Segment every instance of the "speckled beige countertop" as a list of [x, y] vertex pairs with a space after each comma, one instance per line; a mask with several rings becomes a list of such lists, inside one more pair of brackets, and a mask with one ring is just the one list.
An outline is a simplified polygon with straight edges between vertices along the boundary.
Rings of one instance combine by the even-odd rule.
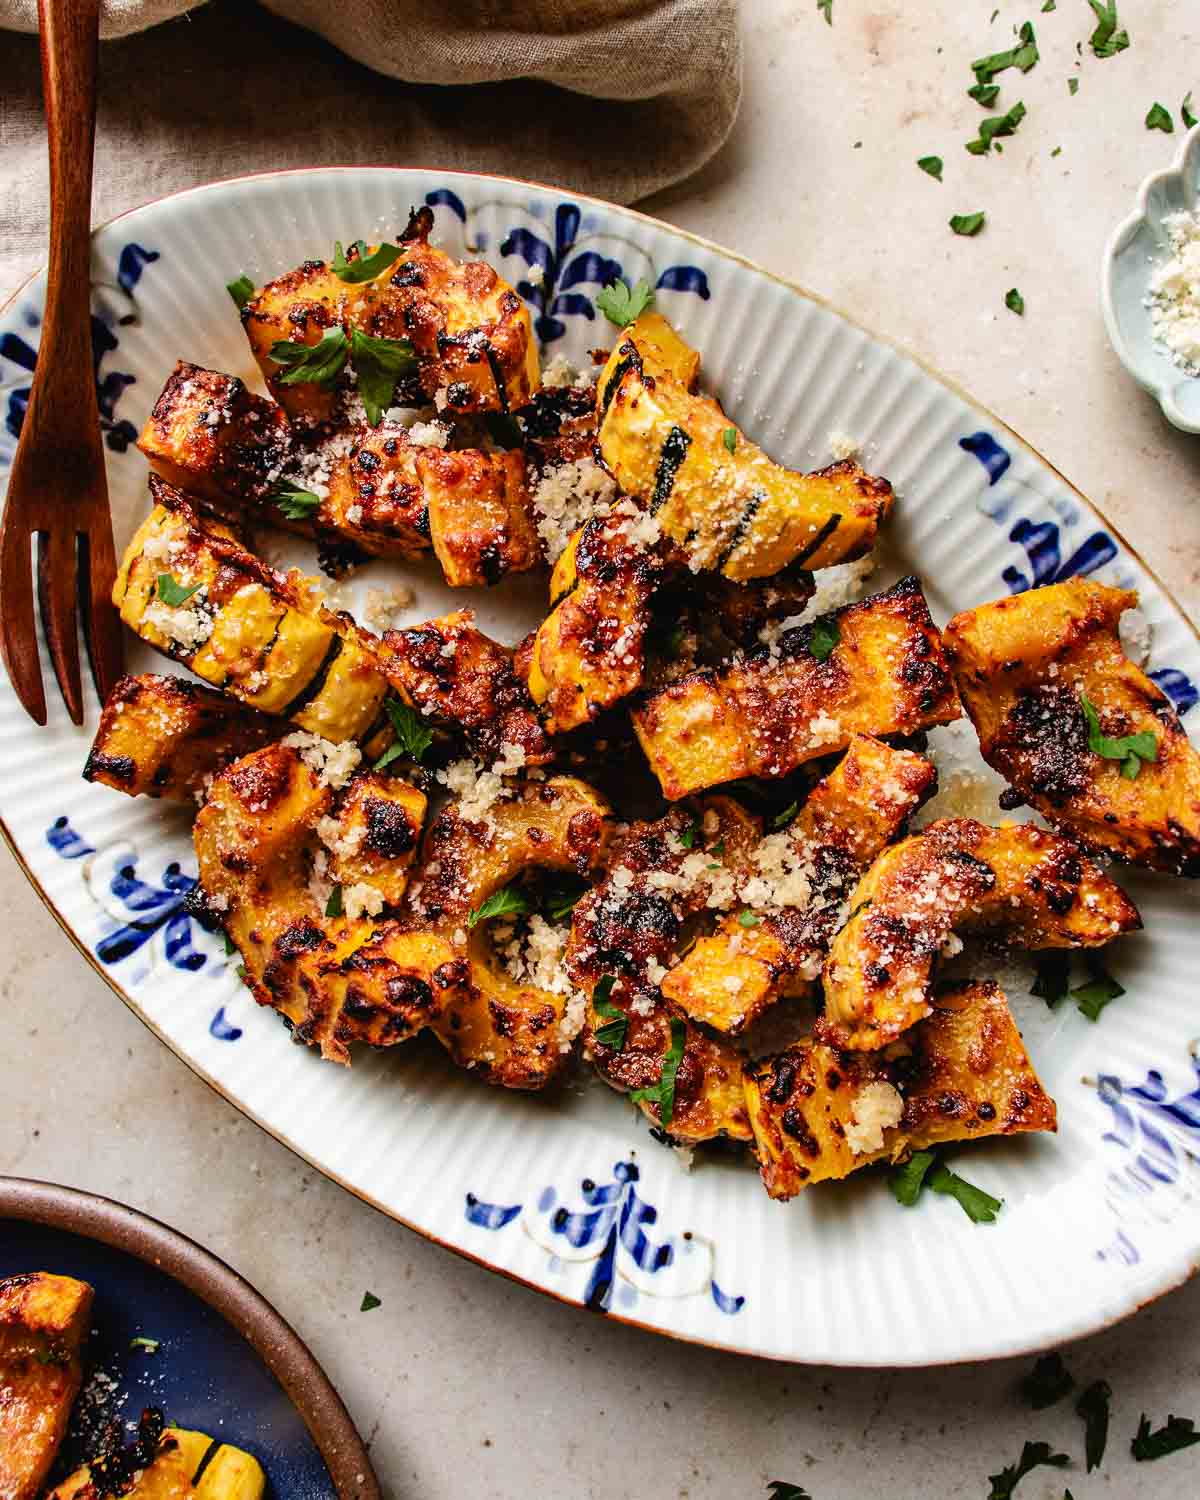
[[[898, 1374], [786, 1367], [670, 1343], [558, 1304], [483, 1271], [399, 1228], [314, 1173], [206, 1088], [129, 1014], [70, 947], [9, 858], [0, 859], [6, 963], [0, 986], [0, 1170], [92, 1188], [148, 1210], [210, 1246], [254, 1282], [313, 1346], [359, 1422], [389, 1496], [452, 1497], [755, 1497], [773, 1477], [802, 1483], [815, 1498], [985, 1496], [988, 1474], [1015, 1460], [1026, 1437], [1081, 1451], [1079, 1424], [1068, 1403], [1035, 1416], [1014, 1395], [1026, 1362]], [[1177, 142], [1142, 126], [1155, 99], [1172, 109], [1200, 80], [1200, 9], [1181, 0], [1120, 0], [1132, 48], [1100, 62], [1085, 47], [1093, 17], [1084, 0], [1058, 0], [1054, 13], [1006, 0], [989, 26], [994, 0], [835, 0], [829, 28], [809, 0], [744, 0], [747, 76], [742, 118], [728, 147], [700, 177], [649, 205], [652, 212], [733, 247], [816, 290], [938, 366], [1020, 431], [1109, 515], [1194, 615], [1200, 614], [1200, 440], [1175, 433], [1119, 370], [1096, 310], [1100, 248], [1145, 174], [1168, 160]], [[1140, 1412], [1200, 1416], [1200, 1286], [1192, 1284], [1121, 1326], [1076, 1346], [1069, 1360], [1082, 1380], [1105, 1375], [1115, 1388], [1110, 1455], [1101, 1474], [1039, 1470], [1021, 1483], [1020, 1500], [1099, 1496], [1175, 1497], [1197, 1488], [1200, 1449], [1134, 1467], [1126, 1448]], [[970, 59], [1010, 43], [1012, 25], [1030, 18], [1037, 25], [1043, 60], [1019, 85], [1030, 114], [1002, 156], [975, 160], [962, 150], [980, 114], [965, 94]], [[214, 122], [189, 117], [196, 88], [187, 82], [174, 117], [110, 99], [101, 113], [101, 163], [106, 130], [142, 132], [171, 186], [197, 181], [188, 139], [209, 140]], [[277, 121], [269, 134], [229, 128], [224, 173], [328, 157]], [[3, 38], [8, 121], [36, 100], [35, 44]], [[335, 60], [320, 71], [306, 118], [353, 109], [361, 70]], [[358, 160], [404, 159], [387, 141], [378, 92]], [[235, 22], [230, 5], [184, 24], [200, 50]], [[283, 97], [281, 69], [259, 50], [244, 61], [265, 97]], [[948, 233], [950, 213], [987, 209], [988, 228], [972, 241]], [[930, 152], [948, 163], [940, 187], [913, 165]], [[1003, 293], [1016, 284], [1027, 299], [1023, 320], [1004, 310]], [[96, 217], [129, 205], [106, 198], [101, 164]], [[357, 1310], [367, 1287], [383, 1300], [369, 1316]]]

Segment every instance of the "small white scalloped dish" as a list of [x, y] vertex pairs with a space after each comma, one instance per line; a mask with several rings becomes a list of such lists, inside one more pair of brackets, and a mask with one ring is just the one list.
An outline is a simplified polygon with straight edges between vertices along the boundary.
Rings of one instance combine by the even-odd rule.
[[1105, 248], [1102, 269], [1101, 297], [1103, 314], [1110, 341], [1126, 370], [1141, 387], [1156, 397], [1169, 422], [1185, 432], [1200, 433], [1200, 376], [1188, 374], [1155, 338], [1147, 300], [1152, 272], [1170, 255], [1169, 245], [1163, 225], [1165, 218], [1180, 211], [1194, 212], [1200, 193], [1200, 126], [1194, 127], [1183, 140], [1172, 165], [1149, 176], [1139, 190], [1136, 208], [1114, 231]]

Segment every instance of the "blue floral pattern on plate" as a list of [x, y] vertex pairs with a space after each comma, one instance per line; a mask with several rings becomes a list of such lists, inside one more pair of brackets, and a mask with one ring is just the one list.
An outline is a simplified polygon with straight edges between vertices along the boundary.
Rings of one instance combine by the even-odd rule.
[[592, 1310], [608, 1312], [615, 1298], [622, 1309], [635, 1307], [640, 1296], [678, 1298], [707, 1294], [721, 1312], [731, 1316], [741, 1311], [746, 1298], [725, 1294], [714, 1279], [715, 1247], [707, 1240], [688, 1231], [656, 1242], [645, 1231], [657, 1222], [658, 1210], [639, 1193], [640, 1170], [633, 1161], [617, 1161], [609, 1183], [586, 1178], [580, 1182], [578, 1206], [567, 1206], [553, 1186], [545, 1187], [533, 1206], [493, 1204], [468, 1193], [465, 1200], [466, 1221], [481, 1229], [498, 1232], [518, 1221], [527, 1235], [547, 1253], [549, 1270], [560, 1273], [573, 1263], [590, 1266], [582, 1301]]

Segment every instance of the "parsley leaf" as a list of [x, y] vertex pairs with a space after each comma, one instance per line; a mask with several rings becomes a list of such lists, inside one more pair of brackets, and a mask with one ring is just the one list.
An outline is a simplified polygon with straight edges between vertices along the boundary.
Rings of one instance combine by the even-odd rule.
[[926, 1180], [928, 1186], [935, 1192], [954, 1197], [973, 1223], [992, 1223], [1002, 1207], [1002, 1202], [964, 1179], [939, 1162], [930, 1171]]
[[914, 1206], [920, 1194], [927, 1174], [935, 1159], [933, 1151], [918, 1151], [906, 1162], [895, 1169], [890, 1175], [889, 1184], [891, 1191], [897, 1202], [904, 1206]]
[[1071, 996], [1075, 999], [1080, 1012], [1093, 1022], [1098, 1021], [1102, 1010], [1114, 999], [1118, 998], [1127, 992], [1114, 978], [1101, 970], [1088, 982], [1070, 991]]
[[297, 483], [284, 479], [271, 492], [269, 498], [286, 518], [297, 521], [309, 520], [320, 506], [320, 497], [315, 493], [299, 487]]
[[737, 429], [733, 427], [729, 427], [723, 431], [722, 439], [725, 447], [731, 454], [736, 451], [738, 434]]
[[983, 108], [989, 108], [994, 105], [999, 93], [999, 85], [979, 83], [967, 90], [968, 96], [974, 98]]
[[433, 734], [413, 708], [396, 698], [390, 698], [385, 701], [384, 708], [395, 732], [396, 740], [374, 764], [374, 769], [379, 770], [399, 758], [405, 758], [420, 763], [425, 752], [433, 741]]
[[254, 296], [256, 290], [253, 281], [243, 273], [234, 280], [226, 284], [226, 289], [238, 308], [243, 309]]
[[157, 1353], [161, 1345], [159, 1340], [142, 1336], [137, 1336], [130, 1339], [129, 1347], [130, 1351], [143, 1350], [148, 1354]]
[[1041, 13], [1049, 13], [1056, 10], [1056, 0], [1045, 0], [1045, 2], [1041, 8]]
[[820, 617], [811, 624], [807, 645], [808, 652], [820, 663], [825, 663], [840, 640], [840, 628], [836, 617], [830, 615]]
[[687, 1032], [685, 1023], [677, 1017], [673, 1017], [670, 1022], [671, 1034], [671, 1045], [663, 1060], [660, 1077], [656, 1084], [631, 1091], [630, 1098], [635, 1103], [645, 1102], [657, 1105], [660, 1125], [664, 1130], [668, 1129], [673, 1115], [676, 1077], [684, 1054]]
[[789, 825], [797, 815], [799, 810], [799, 802], [795, 801], [791, 803], [772, 819], [771, 826], [773, 831], [777, 831]]
[[982, 211], [964, 215], [955, 215], [950, 218], [949, 225], [955, 234], [970, 237], [975, 236], [984, 226], [986, 219], [986, 214]]
[[980, 155], [989, 153], [995, 138], [1012, 136], [1027, 113], [1023, 102], [1019, 101], [1004, 115], [987, 117], [980, 123], [978, 139], [968, 142], [965, 149], [972, 154]]
[[571, 913], [582, 897], [590, 888], [586, 881], [577, 881], [569, 885], [560, 886], [547, 893], [543, 905], [544, 914], [550, 922], [561, 922]]
[[1156, 738], [1152, 732], [1146, 731], [1125, 737], [1109, 738], [1101, 732], [1098, 713], [1095, 706], [1081, 693], [1080, 701], [1088, 727], [1088, 748], [1103, 758], [1121, 761], [1121, 774], [1128, 779], [1137, 779], [1142, 761], [1153, 762], [1157, 760], [1158, 749]]
[[239, 951], [236, 945], [227, 933], [223, 934], [225, 956], [231, 956]]
[[1020, 316], [1024, 316], [1025, 306], [1024, 298], [1019, 290], [1014, 287], [1007, 292], [1004, 299], [1006, 308]]
[[826, 20], [827, 24], [832, 25], [832, 8], [833, 0], [816, 0], [816, 7], [819, 12], [823, 14]]
[[1068, 1394], [1075, 1384], [1074, 1378], [1067, 1369], [1061, 1355], [1057, 1352], [1037, 1358], [1031, 1372], [1021, 1381], [1020, 1390], [1034, 1410], [1042, 1410], [1056, 1403]]
[[351, 337], [351, 360], [358, 378], [358, 391], [362, 397], [369, 424], [374, 427], [379, 425], [386, 410], [391, 406], [398, 381], [417, 370], [417, 362], [412, 343], [406, 339], [375, 338], [355, 328]]
[[744, 910], [739, 913], [737, 918], [739, 925], [746, 929], [751, 929], [760, 925], [760, 918], [750, 910]]
[[632, 289], [623, 279], [617, 278], [613, 283], [603, 289], [595, 298], [595, 307], [617, 326], [622, 328], [635, 321], [654, 301], [654, 291], [645, 280], [639, 280]]
[[624, 1049], [628, 1028], [628, 1017], [609, 998], [615, 982], [614, 975], [604, 975], [598, 982], [593, 993], [592, 1006], [595, 1012], [609, 1023], [594, 1032], [595, 1040], [602, 1045], [618, 1053]]
[[1109, 1408], [1112, 1392], [1107, 1381], [1100, 1379], [1088, 1386], [1081, 1394], [1076, 1404], [1076, 1413], [1085, 1420], [1085, 1444], [1086, 1466], [1088, 1473], [1100, 1466], [1106, 1446], [1109, 1423]]
[[1079, 86], [1079, 80], [1075, 76], [1068, 79], [1068, 87], [1070, 95], [1073, 96], [1077, 94]]
[[1200, 1432], [1194, 1431], [1194, 1420], [1170, 1415], [1165, 1426], [1152, 1432], [1149, 1420], [1143, 1413], [1140, 1420], [1137, 1432], [1130, 1445], [1133, 1458], [1138, 1462], [1152, 1461], [1194, 1444], [1200, 1441]]
[[938, 181], [942, 182], [943, 160], [939, 156], [931, 155], [917, 159], [917, 164], [920, 169]]
[[524, 914], [530, 911], [530, 904], [521, 891], [512, 884], [499, 889], [469, 914], [467, 922], [468, 928], [472, 930], [479, 921], [499, 916]]
[[1119, 26], [1117, 10], [1117, 0], [1087, 0], [1097, 19], [1098, 23], [1090, 38], [1090, 45], [1095, 56], [1099, 58], [1109, 58], [1129, 47], [1130, 41], [1127, 31]]
[[810, 1493], [802, 1487], [787, 1481], [773, 1480], [768, 1482], [767, 1488], [774, 1500], [812, 1500]]
[[1068, 1454], [1052, 1453], [1049, 1443], [1041, 1442], [1036, 1443], [1025, 1441], [1020, 1459], [1016, 1465], [1006, 1467], [998, 1474], [988, 1476], [992, 1487], [987, 1500], [1009, 1500], [1021, 1479], [1035, 1468], [1043, 1465], [1064, 1467], [1070, 1462]]
[[684, 848], [691, 850], [695, 847], [696, 841], [701, 831], [701, 824], [698, 819], [694, 819], [680, 836], [680, 842]]
[[1165, 133], [1174, 133], [1174, 124], [1170, 114], [1161, 103], [1155, 102], [1146, 116], [1145, 123], [1147, 129], [1158, 129]]
[[188, 586], [178, 583], [170, 573], [160, 573], [157, 578], [156, 589], [158, 597], [162, 602], [170, 607], [177, 607], [190, 598], [202, 587], [201, 582]]
[[1030, 989], [1030, 994], [1045, 1000], [1051, 1010], [1069, 993], [1070, 973], [1070, 961], [1066, 952], [1059, 950], [1039, 955], [1036, 964], [1035, 977]]
[[382, 1305], [381, 1299], [368, 1291], [364, 1293], [360, 1307], [360, 1311], [364, 1312], [376, 1309]]
[[1185, 128], [1192, 128], [1199, 122], [1191, 107], [1192, 93], [1190, 89], [1181, 103], [1180, 109], [1181, 119]]
[[358, 284], [374, 279], [396, 261], [402, 252], [398, 247], [387, 243], [381, 244], [373, 254], [368, 255], [366, 243], [360, 239], [353, 242], [352, 248], [357, 251], [358, 259], [351, 261], [346, 259], [341, 242], [335, 242], [335, 252], [331, 267], [335, 275], [346, 284]]
[[1033, 25], [1027, 21], [1021, 25], [1018, 35], [1020, 45], [979, 59], [970, 64], [978, 84], [990, 84], [996, 74], [1015, 66], [1025, 74], [1040, 60]]
[[325, 909], [325, 916], [331, 918], [341, 917], [344, 913], [342, 884], [334, 884], [328, 898]]
[[269, 356], [274, 363], [286, 367], [286, 373], [279, 376], [280, 383], [286, 385], [309, 383], [325, 386], [331, 385], [340, 374], [345, 364], [349, 350], [344, 330], [339, 326], [326, 330], [319, 342], [314, 345], [286, 340], [276, 341], [271, 345]]

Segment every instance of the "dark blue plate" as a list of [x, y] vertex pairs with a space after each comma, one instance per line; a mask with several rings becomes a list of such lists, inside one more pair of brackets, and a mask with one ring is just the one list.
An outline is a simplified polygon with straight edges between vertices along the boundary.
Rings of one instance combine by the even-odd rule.
[[[380, 1493], [364, 1448], [342, 1403], [300, 1338], [252, 1287], [221, 1261], [177, 1232], [122, 1205], [75, 1190], [20, 1179], [0, 1178], [0, 1278], [33, 1269], [55, 1272], [90, 1282], [96, 1290], [91, 1336], [86, 1347], [84, 1388], [54, 1475], [57, 1479], [78, 1466], [107, 1418], [135, 1424], [144, 1407], [160, 1407], [170, 1423], [225, 1439], [256, 1456], [268, 1477], [270, 1500], [379, 1500]], [[153, 1354], [130, 1345], [139, 1336], [159, 1342]]]

